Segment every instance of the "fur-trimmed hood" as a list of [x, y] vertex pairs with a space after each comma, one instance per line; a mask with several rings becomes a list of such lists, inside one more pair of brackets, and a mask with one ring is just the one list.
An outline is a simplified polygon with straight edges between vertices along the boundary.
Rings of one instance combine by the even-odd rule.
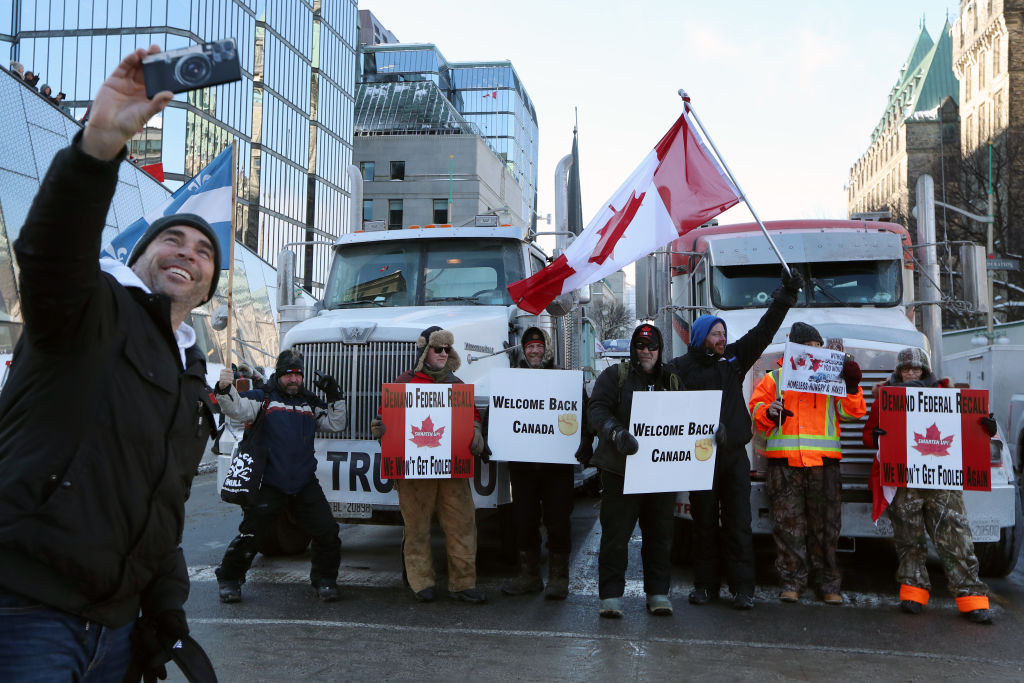
[[420, 351], [415, 368], [416, 372], [424, 371], [425, 367], [426, 354], [428, 346], [446, 346], [450, 348], [446, 364], [444, 368], [448, 373], [454, 373], [461, 365], [461, 360], [454, 346], [454, 337], [453, 333], [438, 326], [432, 326], [422, 331], [416, 342], [417, 347]]
[[543, 341], [545, 350], [541, 363], [541, 368], [549, 369], [553, 367], [554, 363], [554, 351], [549, 334], [541, 328], [533, 326], [524, 331], [520, 345], [521, 357], [519, 367], [525, 368], [529, 367], [525, 357], [525, 345], [530, 342], [537, 341]]

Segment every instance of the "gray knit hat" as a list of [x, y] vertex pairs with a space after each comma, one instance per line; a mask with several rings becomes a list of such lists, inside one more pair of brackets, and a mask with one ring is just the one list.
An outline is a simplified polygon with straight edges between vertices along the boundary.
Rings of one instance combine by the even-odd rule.
[[895, 371], [898, 372], [905, 368], [920, 368], [924, 374], [930, 373], [930, 364], [928, 356], [924, 350], [913, 347], [907, 347], [898, 352]]
[[221, 246], [215, 232], [210, 224], [200, 216], [190, 213], [179, 213], [160, 217], [152, 222], [144, 233], [134, 245], [127, 260], [127, 264], [130, 268], [145, 251], [149, 244], [155, 239], [158, 234], [171, 227], [181, 225], [194, 228], [203, 233], [212, 243], [214, 250], [214, 266], [207, 301], [212, 298], [216, 290], [220, 274], [221, 258]]
[[824, 341], [815, 327], [803, 322], [794, 322], [790, 329], [789, 336], [789, 341], [798, 344], [806, 344], [809, 342], [817, 342], [824, 345]]

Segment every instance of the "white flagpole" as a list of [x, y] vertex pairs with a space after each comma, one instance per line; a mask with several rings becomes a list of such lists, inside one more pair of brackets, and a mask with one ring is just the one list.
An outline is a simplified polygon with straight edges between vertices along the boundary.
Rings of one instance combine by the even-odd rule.
[[703, 136], [714, 152], [719, 162], [740, 194], [743, 201], [747, 206], [750, 212], [761, 229], [787, 274], [791, 276], [791, 269], [773, 240], [728, 166], [701, 122], [693, 107], [689, 96], [683, 89], [679, 89], [678, 93], [684, 104], [684, 109], [692, 115]]
[[231, 177], [231, 189], [231, 216], [229, 232], [229, 259], [227, 305], [226, 348], [225, 367], [230, 368], [232, 363], [233, 305], [233, 282], [234, 260], [235, 226], [235, 218], [237, 207], [237, 189], [236, 185], [237, 171], [237, 139], [232, 142]]

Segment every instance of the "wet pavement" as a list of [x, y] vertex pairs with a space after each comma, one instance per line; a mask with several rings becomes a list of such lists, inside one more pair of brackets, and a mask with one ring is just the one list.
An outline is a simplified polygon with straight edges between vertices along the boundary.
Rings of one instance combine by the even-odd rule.
[[[1024, 680], [1024, 655], [1020, 645], [1024, 612], [1024, 570], [1020, 567], [1007, 579], [991, 579], [994, 626], [977, 626], [959, 617], [938, 564], [930, 564], [934, 594], [924, 615], [910, 616], [898, 611], [894, 578], [896, 558], [887, 540], [858, 541], [856, 552], [841, 555], [846, 605], [823, 605], [808, 590], [797, 604], [780, 604], [772, 568], [773, 552], [766, 538], [758, 540], [758, 602], [751, 612], [735, 612], [727, 598], [700, 608], [686, 603], [693, 578], [688, 566], [673, 568], [673, 617], [653, 617], [645, 612], [637, 531], [631, 545], [624, 618], [612, 621], [597, 617], [598, 504], [595, 498], [577, 498], [574, 514], [571, 594], [566, 602], [546, 601], [540, 595], [510, 597], [500, 594], [500, 585], [515, 569], [502, 562], [496, 520], [482, 522], [479, 583], [491, 600], [483, 607], [456, 603], [441, 594], [434, 604], [417, 604], [401, 579], [401, 528], [363, 525], [343, 525], [342, 601], [319, 604], [308, 585], [309, 555], [256, 559], [238, 605], [219, 604], [213, 572], [241, 517], [237, 508], [218, 501], [215, 473], [197, 476], [190, 502], [184, 547], [192, 578], [192, 593], [187, 607], [192, 633], [208, 652], [222, 681], [416, 680], [619, 681], [674, 680]], [[437, 530], [436, 563], [443, 574], [443, 544]], [[170, 679], [185, 680], [175, 670]]]

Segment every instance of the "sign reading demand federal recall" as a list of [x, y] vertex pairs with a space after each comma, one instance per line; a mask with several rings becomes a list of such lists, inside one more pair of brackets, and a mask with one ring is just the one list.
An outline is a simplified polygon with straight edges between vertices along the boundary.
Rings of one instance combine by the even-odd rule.
[[625, 480], [623, 492], [627, 494], [707, 490], [712, 488], [715, 462], [714, 434], [718, 426], [722, 391], [645, 392], [633, 392], [629, 428], [639, 444], [638, 452], [626, 458]]
[[918, 387], [892, 387], [884, 386], [876, 400], [880, 402], [880, 426], [885, 432], [879, 439], [879, 455], [883, 485], [924, 489], [991, 490], [990, 463], [990, 438], [980, 422], [981, 418], [988, 415], [988, 390], [952, 389], [937, 389]]
[[381, 479], [434, 479], [469, 478], [473, 476], [473, 458], [470, 449], [474, 431], [474, 403], [473, 384], [426, 384], [414, 383], [402, 384], [391, 383], [382, 385], [381, 415], [386, 429], [382, 440]]
[[490, 375], [491, 398], [488, 408], [488, 442], [493, 460], [563, 464], [576, 464], [575, 453], [580, 443], [583, 416], [582, 409], [583, 375], [582, 371], [502, 368], [493, 370]]

